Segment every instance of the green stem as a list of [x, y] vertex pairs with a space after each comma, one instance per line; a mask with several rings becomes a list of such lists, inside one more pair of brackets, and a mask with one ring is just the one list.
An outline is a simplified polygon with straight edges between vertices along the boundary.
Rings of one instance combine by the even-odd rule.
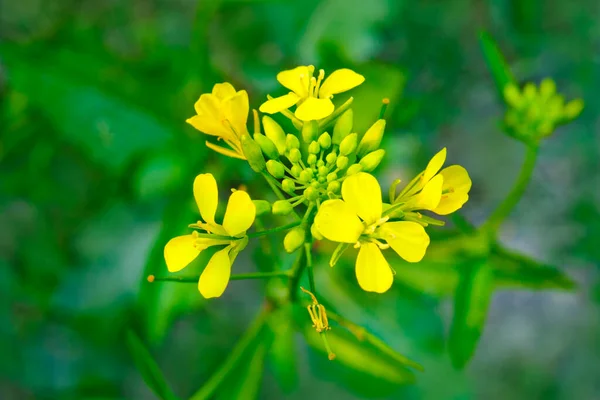
[[[277, 197], [281, 200], [286, 200], [286, 196], [285, 196], [280, 188], [280, 185], [278, 181], [267, 173], [263, 171], [261, 174], [265, 179], [271, 188], [275, 193]], [[293, 215], [298, 219], [300, 219], [299, 215], [294, 211], [296, 210], [292, 211]]]
[[[259, 272], [247, 273], [236, 274], [232, 274], [229, 279], [232, 280], [266, 279], [274, 277], [291, 277], [291, 270], [287, 270], [285, 271]], [[174, 282], [191, 283], [198, 283], [200, 276], [164, 276], [156, 277], [151, 275], [150, 281], [155, 282], [170, 281]]]
[[489, 232], [495, 233], [506, 218], [520, 200], [530, 180], [536, 163], [538, 152], [537, 146], [530, 145], [527, 149], [525, 160], [515, 184], [511, 191], [501, 204], [496, 209], [491, 215], [483, 227]]
[[260, 332], [265, 324], [268, 313], [264, 308], [255, 319], [223, 363], [219, 368], [199, 390], [190, 397], [190, 400], [207, 400], [213, 397], [216, 391], [219, 387], [231, 373], [239, 363], [245, 351]]
[[304, 249], [306, 256], [306, 266], [309, 282], [309, 286], [311, 291], [315, 296], [317, 295], [315, 287], [313, 270], [312, 265], [312, 257], [311, 253], [312, 241], [304, 244]]
[[289, 296], [292, 301], [296, 301], [298, 291], [297, 289], [299, 284], [300, 278], [305, 267], [304, 257], [305, 253], [304, 251], [298, 251], [296, 259], [294, 263], [290, 269], [290, 279], [288, 285]]
[[278, 227], [270, 229], [249, 233], [246, 235], [250, 238], [254, 238], [286, 230], [293, 228], [301, 224], [300, 220], [292, 223]]

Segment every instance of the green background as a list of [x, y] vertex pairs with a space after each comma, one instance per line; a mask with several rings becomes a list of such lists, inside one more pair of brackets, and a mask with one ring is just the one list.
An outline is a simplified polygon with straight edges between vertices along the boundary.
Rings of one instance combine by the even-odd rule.
[[[258, 399], [395, 398], [426, 399], [594, 399], [600, 397], [600, 180], [598, 120], [600, 69], [598, 54], [600, 5], [595, 1], [395, 1], [391, 0], [261, 1], [0, 1], [0, 396], [4, 399], [154, 399], [127, 351], [125, 335], [130, 327], [142, 336], [176, 394], [189, 397], [218, 367], [259, 309], [264, 286], [261, 282], [235, 281], [219, 300], [203, 301], [194, 284], [146, 284], [145, 273], [166, 274], [161, 247], [198, 218], [190, 189], [195, 175], [203, 171], [216, 174], [222, 192], [245, 183], [254, 199], [267, 194], [267, 187], [244, 163], [217, 155], [204, 147], [205, 137], [183, 122], [193, 114], [193, 102], [216, 82], [229, 81], [249, 92], [251, 106], [257, 108], [267, 95], [284, 93], [274, 78], [278, 71], [309, 62], [329, 71], [349, 66], [368, 79], [354, 93], [357, 130], [364, 131], [378, 115], [381, 97], [391, 97], [385, 141], [388, 156], [378, 175], [385, 188], [394, 178], [410, 179], [440, 147], [448, 147], [448, 163], [465, 165], [473, 180], [471, 198], [461, 213], [474, 224], [482, 223], [510, 189], [522, 162], [525, 146], [502, 134], [499, 124], [504, 111], [478, 45], [478, 30], [485, 29], [495, 37], [519, 83], [553, 77], [568, 99], [582, 97], [587, 106], [580, 118], [543, 143], [531, 186], [500, 232], [504, 246], [558, 267], [579, 285], [575, 292], [502, 289], [494, 293], [484, 332], [472, 362], [463, 371], [453, 369], [446, 349], [453, 304], [451, 298], [397, 281], [392, 292], [382, 296], [360, 294], [349, 260], [330, 271], [326, 254], [316, 262], [317, 285], [340, 314], [366, 327], [397, 350], [424, 365], [427, 372], [417, 374], [416, 384], [398, 388], [370, 376], [377, 366], [366, 363], [361, 373], [324, 357], [298, 333], [293, 337], [298, 373], [282, 372], [281, 361], [268, 355], [264, 374], [250, 372], [261, 384]], [[235, 272], [252, 272], [261, 261], [260, 248], [252, 244], [235, 263]], [[237, 398], [221, 391], [221, 398]]]

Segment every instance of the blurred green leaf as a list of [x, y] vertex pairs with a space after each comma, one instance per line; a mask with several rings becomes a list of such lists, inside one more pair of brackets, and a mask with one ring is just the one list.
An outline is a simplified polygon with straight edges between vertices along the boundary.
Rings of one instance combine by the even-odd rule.
[[128, 330], [126, 339], [128, 348], [136, 366], [142, 377], [146, 383], [158, 397], [164, 400], [177, 400], [178, 398], [173, 392], [166, 381], [159, 367], [147, 349], [137, 335], [132, 330]]
[[297, 349], [294, 340], [295, 331], [293, 325], [291, 304], [274, 312], [269, 319], [268, 323], [273, 333], [273, 342], [269, 351], [269, 364], [274, 375], [284, 393], [288, 394], [298, 387]]
[[479, 339], [483, 331], [493, 291], [493, 273], [487, 259], [478, 259], [461, 266], [461, 276], [455, 293], [454, 304], [454, 313], [449, 335], [449, 352], [453, 365], [458, 368], [463, 368], [473, 355]]
[[501, 100], [504, 104], [504, 96], [503, 91], [505, 86], [509, 83], [514, 83], [515, 80], [501, 51], [491, 36], [486, 31], [480, 31], [479, 36], [479, 41], [486, 64], [487, 64], [496, 85], [497, 90]]

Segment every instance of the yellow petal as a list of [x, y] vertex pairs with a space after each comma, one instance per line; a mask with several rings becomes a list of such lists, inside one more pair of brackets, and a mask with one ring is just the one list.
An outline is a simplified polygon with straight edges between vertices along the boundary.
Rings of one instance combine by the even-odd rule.
[[354, 243], [357, 241], [364, 229], [364, 226], [358, 217], [355, 210], [351, 206], [339, 199], [328, 200], [323, 203], [319, 209], [314, 222], [315, 227], [320, 234], [331, 241], [347, 243]]
[[300, 99], [300, 97], [294, 93], [287, 93], [289, 94], [274, 98], [269, 100], [262, 104], [259, 109], [263, 113], [272, 114], [277, 113], [289, 108], [297, 103]]
[[414, 205], [411, 207], [414, 209], [428, 210], [432, 210], [436, 208], [439, 204], [441, 199], [443, 182], [444, 182], [443, 176], [437, 175], [427, 183], [419, 194], [416, 196]]
[[217, 119], [220, 112], [220, 100], [212, 94], [206, 93], [201, 95], [194, 105], [195, 110], [198, 115], [207, 116], [213, 116], [213, 118]]
[[293, 69], [280, 72], [277, 76], [277, 80], [285, 87], [292, 91], [301, 97], [308, 97], [308, 90], [314, 70], [314, 66], [300, 66]]
[[214, 219], [218, 203], [218, 190], [216, 180], [212, 174], [206, 173], [208, 174], [201, 174], [196, 177], [194, 181], [193, 190], [194, 196], [199, 210], [203, 220], [209, 224], [213, 224], [215, 223]]
[[423, 174], [422, 179], [423, 184], [425, 184], [434, 177], [444, 164], [446, 157], [447, 152], [445, 147], [435, 155], [429, 162]]
[[430, 240], [423, 226], [415, 222], [405, 221], [399, 221], [397, 222], [388, 222], [381, 226], [380, 230], [387, 242], [398, 255], [407, 261], [412, 262], [419, 262], [424, 256]]
[[382, 214], [382, 202], [381, 189], [375, 177], [367, 173], [360, 172], [345, 179], [342, 185], [342, 196], [345, 202], [353, 208], [358, 215], [368, 225], [373, 223], [380, 219]]
[[303, 121], [318, 120], [326, 117], [330, 115], [334, 110], [334, 104], [328, 99], [320, 99], [312, 97], [309, 97], [296, 108], [295, 115], [296, 117]]
[[231, 262], [229, 256], [230, 247], [226, 247], [226, 248], [215, 253], [211, 258], [201, 275], [198, 284], [198, 288], [203, 297], [208, 298], [220, 297], [226, 289], [231, 273]]
[[212, 94], [221, 100], [232, 96], [236, 94], [236, 90], [235, 89], [230, 83], [226, 82], [222, 83], [219, 83], [214, 85], [212, 90]]
[[173, 238], [165, 245], [164, 252], [164, 256], [167, 267], [170, 272], [176, 272], [181, 270], [191, 263], [200, 253], [202, 249], [195, 246], [196, 238], [192, 235], [186, 235]]
[[439, 205], [434, 209], [432, 211], [440, 215], [447, 215], [461, 208], [464, 203], [466, 203], [469, 197], [468, 194], [472, 184], [471, 180], [466, 169], [458, 165], [453, 165], [443, 169], [440, 173], [444, 180], [443, 189], [443, 193]]
[[347, 91], [363, 83], [365, 79], [363, 76], [349, 69], [340, 69], [335, 71], [325, 79], [319, 91], [319, 98], [329, 98], [335, 94]]
[[361, 288], [366, 291], [380, 293], [384, 293], [391, 287], [393, 280], [393, 274], [391, 269], [377, 245], [373, 243], [365, 243], [360, 248], [356, 263], [356, 274], [358, 282]]
[[237, 236], [246, 232], [255, 220], [256, 212], [256, 208], [249, 195], [244, 191], [238, 190], [231, 194], [230, 198], [229, 198], [223, 222], [223, 227], [230, 236]]
[[235, 137], [234, 133], [231, 129], [224, 126], [221, 121], [214, 118], [214, 117], [207, 115], [196, 115], [186, 120], [186, 122], [193, 126], [196, 129], [206, 134], [221, 137], [230, 140]]
[[247, 126], [247, 122], [249, 111], [249, 102], [247, 93], [245, 90], [241, 90], [234, 95], [223, 100], [222, 105], [223, 114], [229, 122], [238, 138], [244, 134], [248, 134]]

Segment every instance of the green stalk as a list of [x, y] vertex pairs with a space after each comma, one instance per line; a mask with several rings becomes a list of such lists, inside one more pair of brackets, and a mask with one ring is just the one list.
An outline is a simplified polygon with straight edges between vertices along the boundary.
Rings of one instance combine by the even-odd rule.
[[286, 230], [293, 228], [301, 224], [301, 223], [302, 222], [298, 221], [289, 224], [274, 228], [255, 232], [246, 234], [250, 238], [254, 238]]
[[[291, 270], [287, 270], [285, 271], [260, 272], [233, 274], [230, 276], [229, 280], [239, 280], [262, 279], [266, 279], [274, 277], [291, 277]], [[197, 276], [166, 276], [156, 277], [152, 275], [149, 277], [149, 281], [156, 282], [169, 281], [173, 282], [190, 283], [197, 283], [201, 277]]]

